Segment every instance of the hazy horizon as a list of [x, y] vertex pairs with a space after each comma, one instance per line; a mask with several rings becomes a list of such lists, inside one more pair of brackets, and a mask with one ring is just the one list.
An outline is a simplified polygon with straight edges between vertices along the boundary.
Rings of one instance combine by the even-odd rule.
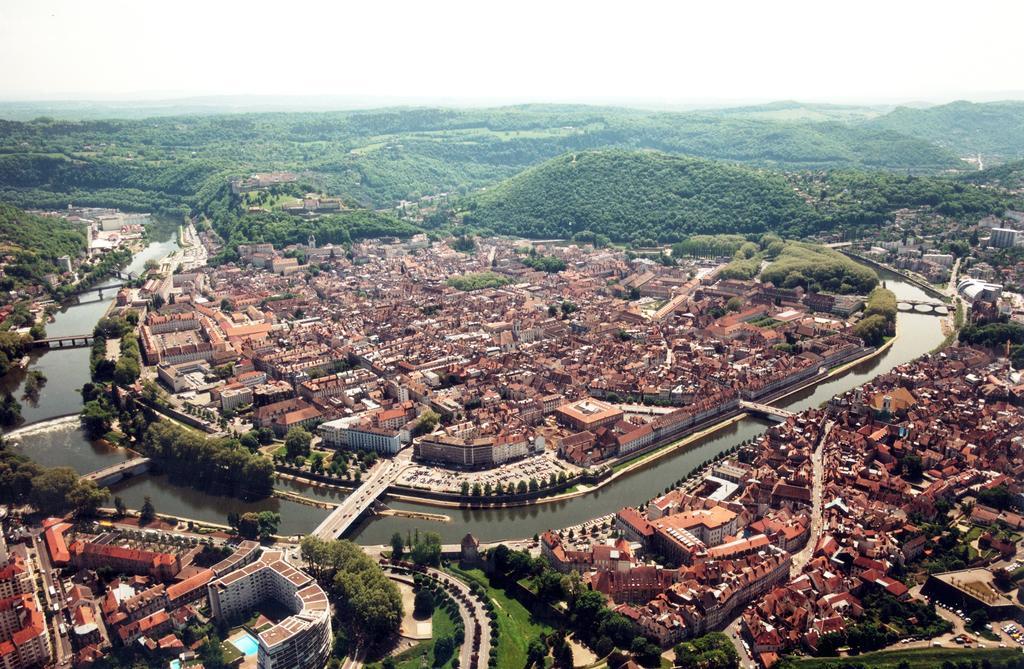
[[657, 6], [623, 11], [592, 3], [542, 3], [531, 0], [507, 7], [464, 2], [434, 3], [381, 2], [370, 6], [301, 1], [288, 4], [250, 1], [241, 12], [233, 5], [185, 0], [172, 10], [159, 5], [116, 0], [82, 3], [71, 0], [7, 0], [0, 9], [0, 100], [9, 103], [153, 104], [221, 100], [305, 101], [350, 100], [357, 106], [439, 104], [450, 106], [492, 106], [529, 103], [570, 103], [649, 107], [721, 107], [789, 100], [811, 103], [883, 105], [1024, 99], [1016, 32], [1024, 17], [1024, 4], [928, 2], [884, 3], [875, 0], [848, 7], [802, 1], [779, 7], [763, 3], [722, 6]]

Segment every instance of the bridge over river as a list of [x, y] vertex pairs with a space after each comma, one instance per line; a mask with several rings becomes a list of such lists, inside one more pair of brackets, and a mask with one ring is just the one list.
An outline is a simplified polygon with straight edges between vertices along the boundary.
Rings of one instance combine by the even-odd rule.
[[149, 469], [151, 461], [149, 457], [139, 457], [125, 461], [91, 472], [82, 476], [83, 479], [95, 482], [98, 486], [103, 487], [111, 485], [127, 477], [139, 474], [144, 473]]
[[393, 460], [384, 460], [378, 467], [362, 484], [339, 504], [320, 524], [311, 534], [322, 540], [333, 540], [343, 535], [362, 514], [366, 512], [395, 480], [408, 462], [408, 457], [399, 455]]
[[794, 412], [778, 407], [770, 405], [747, 401], [740, 401], [740, 405], [743, 410], [749, 413], [755, 414], [778, 422], [783, 422], [788, 418], [796, 414]]
[[949, 311], [949, 306], [945, 303], [939, 300], [919, 299], [899, 299], [897, 302], [897, 308], [902, 311], [943, 316], [948, 315]]

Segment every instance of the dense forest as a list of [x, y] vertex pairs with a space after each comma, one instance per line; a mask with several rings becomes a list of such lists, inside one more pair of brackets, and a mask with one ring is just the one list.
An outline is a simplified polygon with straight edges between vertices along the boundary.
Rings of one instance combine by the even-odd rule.
[[991, 163], [993, 158], [1012, 160], [1024, 156], [1024, 105], [1019, 102], [994, 102], [981, 104], [964, 101], [959, 101], [948, 104], [924, 109], [900, 107], [887, 114], [869, 122], [867, 126], [924, 140], [933, 145], [945, 148], [961, 156], [980, 154]]
[[776, 230], [803, 232], [813, 226], [814, 213], [780, 176], [717, 162], [647, 151], [604, 150], [567, 154], [531, 169], [467, 201], [464, 222], [469, 227], [535, 238], [566, 237], [582, 230], [605, 234], [617, 241], [632, 241], [645, 246], [655, 242], [678, 242], [690, 234], [726, 231], [753, 233]]
[[[166, 214], [205, 213], [230, 246], [246, 239], [286, 243], [303, 240], [311, 230], [323, 241], [342, 243], [378, 234], [406, 236], [416, 229], [360, 207], [383, 210], [426, 194], [448, 193], [473, 208], [467, 221], [486, 229], [540, 236], [594, 230], [622, 241], [677, 241], [693, 233], [773, 230], [793, 236], [883, 224], [893, 210], [906, 206], [934, 206], [949, 215], [981, 216], [1006, 206], [1006, 197], [974, 186], [979, 179], [960, 158], [998, 146], [1003, 160], [1024, 157], [1024, 143], [1019, 140], [1024, 103], [954, 104], [924, 109], [894, 109], [784, 102], [732, 109], [674, 112], [568, 105], [530, 105], [484, 109], [403, 108], [309, 113], [298, 112], [170, 116], [142, 119], [0, 121], [0, 201], [23, 207], [63, 208], [69, 204], [108, 206]], [[353, 211], [308, 224], [275, 212], [251, 215], [225, 186], [230, 178], [277, 168], [299, 173], [298, 188], [341, 196]], [[545, 176], [572, 177], [582, 191], [541, 182]], [[567, 172], [566, 156], [584, 156], [582, 168]], [[566, 196], [565, 204], [532, 202], [535, 197]], [[443, 217], [424, 222], [427, 227], [440, 224]], [[501, 194], [519, 199], [502, 204]]]
[[42, 278], [46, 274], [59, 272], [57, 258], [66, 255], [77, 259], [86, 249], [86, 236], [83, 226], [70, 223], [61, 219], [32, 215], [0, 201], [0, 253], [13, 256], [13, 262], [8, 263], [4, 269], [4, 275], [0, 280], [0, 290], [11, 290], [26, 283], [44, 285]]
[[484, 192], [463, 200], [465, 225], [480, 230], [538, 238], [567, 237], [584, 230], [606, 234], [614, 240], [647, 245], [652, 242], [674, 242], [698, 235], [732, 232], [747, 234], [771, 231], [793, 238], [825, 232], [856, 236], [862, 228], [876, 229], [891, 220], [894, 211], [906, 208], [928, 208], [938, 215], [976, 219], [1021, 205], [1020, 198], [965, 178], [901, 175], [890, 172], [841, 170], [781, 174], [718, 162], [643, 151], [607, 150], [568, 154], [528, 170]]
[[[582, 106], [526, 105], [491, 109], [402, 108], [338, 112], [199, 115], [130, 120], [61, 121], [43, 117], [30, 121], [0, 121], [0, 198], [15, 204], [59, 207], [71, 202], [171, 213], [190, 205], [202, 185], [258, 170], [291, 169], [307, 175], [319, 188], [377, 207], [425, 194], [468, 191], [496, 182], [562, 153], [605, 147], [649, 149], [743, 163], [782, 170], [856, 168], [927, 172], [965, 167], [956, 151], [941, 147], [934, 137], [916, 137], [911, 123], [866, 119], [853, 111], [820, 108], [759, 111], [665, 112]], [[985, 126], [980, 133], [986, 142], [1002, 142], [1003, 128]], [[980, 118], [989, 105], [977, 105], [966, 111], [956, 107], [944, 113], [954, 118], [971, 110]], [[939, 114], [944, 108], [908, 111], [913, 115]]]

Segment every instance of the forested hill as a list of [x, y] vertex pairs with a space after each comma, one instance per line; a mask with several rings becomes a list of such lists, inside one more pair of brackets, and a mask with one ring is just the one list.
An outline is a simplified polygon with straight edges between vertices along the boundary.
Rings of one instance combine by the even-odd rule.
[[868, 123], [870, 127], [892, 131], [904, 136], [922, 139], [934, 145], [954, 152], [961, 157], [972, 156], [979, 153], [991, 163], [995, 159], [1006, 161], [1024, 157], [1024, 102], [997, 102], [980, 104], [963, 101], [959, 101], [944, 105], [922, 109], [901, 107]]
[[[672, 243], [694, 234], [775, 232], [788, 237], [802, 237], [825, 231], [841, 235], [886, 225], [898, 209], [921, 208], [937, 215], [976, 219], [1023, 206], [1020, 198], [1003, 189], [990, 187], [983, 178], [978, 186], [966, 178], [908, 176], [886, 171], [851, 171], [803, 172], [786, 175], [725, 163], [648, 151], [602, 150], [567, 154], [530, 169], [490, 189], [462, 201], [463, 223], [470, 229], [536, 238], [566, 238], [584, 230], [605, 235], [616, 241], [629, 241], [645, 246], [653, 242]], [[998, 168], [987, 172], [999, 174], [1013, 170]]]
[[9, 290], [24, 283], [42, 283], [42, 278], [45, 274], [58, 271], [57, 258], [64, 255], [77, 259], [86, 249], [86, 237], [83, 227], [60, 219], [33, 215], [6, 204], [0, 203], [0, 254], [13, 257], [12, 261], [4, 267], [4, 276], [0, 283], [0, 289]]
[[652, 242], [674, 242], [692, 234], [708, 232], [756, 233], [770, 230], [800, 233], [814, 225], [815, 212], [797, 195], [783, 177], [747, 168], [698, 159], [647, 151], [600, 150], [566, 154], [527, 171], [467, 201], [464, 224], [480, 229], [535, 238], [568, 237], [581, 230], [604, 234], [617, 241]]
[[955, 154], [922, 139], [861, 123], [836, 122], [843, 117], [787, 110], [789, 121], [751, 115], [704, 112], [668, 112], [567, 105], [527, 105], [516, 107], [481, 109], [412, 108], [310, 113], [270, 113], [169, 117], [140, 120], [64, 121], [42, 118], [26, 122], [0, 121], [0, 199], [21, 206], [61, 207], [70, 202], [170, 213], [202, 203], [201, 191], [210, 192], [230, 177], [266, 170], [295, 170], [318, 189], [378, 208], [439, 192], [469, 193], [564, 153], [599, 148], [650, 149], [785, 170], [848, 168], [887, 169], [920, 173], [963, 167]]

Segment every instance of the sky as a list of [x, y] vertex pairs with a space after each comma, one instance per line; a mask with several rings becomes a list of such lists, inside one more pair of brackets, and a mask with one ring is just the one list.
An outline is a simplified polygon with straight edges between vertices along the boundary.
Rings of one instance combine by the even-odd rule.
[[1024, 22], [1024, 2], [980, 0], [751, 1], [685, 2], [518, 0], [514, 2], [422, 0], [246, 1], [0, 0], [0, 100], [147, 100], [202, 96], [336, 96], [397, 101], [596, 102], [641, 101], [656, 103], [747, 102], [789, 99], [828, 102], [904, 102], [1024, 98], [1024, 51], [1018, 34]]

